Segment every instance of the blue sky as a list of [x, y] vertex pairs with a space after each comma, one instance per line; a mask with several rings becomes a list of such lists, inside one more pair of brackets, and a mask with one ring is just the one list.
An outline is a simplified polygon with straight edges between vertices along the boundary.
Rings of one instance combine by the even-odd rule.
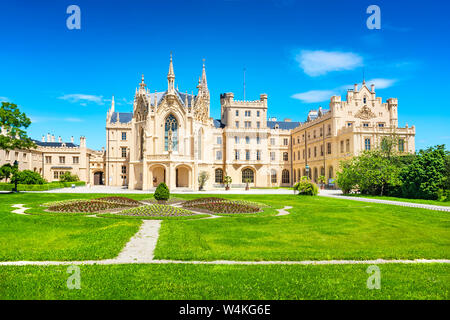
[[[116, 109], [123, 112], [131, 111], [134, 92], [143, 72], [150, 91], [166, 89], [169, 54], [173, 52], [176, 82], [181, 91], [194, 91], [201, 72], [202, 58], [206, 59], [208, 83], [211, 94], [211, 115], [220, 118], [219, 93], [234, 92], [236, 99], [243, 99], [243, 68], [246, 68], [246, 99], [255, 100], [261, 92], [269, 94], [269, 115], [281, 119], [287, 117], [304, 122], [308, 109], [328, 106], [329, 97], [335, 93], [345, 96], [346, 86], [362, 81], [364, 71], [367, 82], [375, 82], [377, 94], [384, 99], [396, 96], [399, 100], [399, 125], [416, 125], [416, 149], [438, 144], [450, 144], [450, 105], [446, 95], [449, 91], [450, 4], [446, 1], [367, 1], [361, 0], [321, 1], [268, 0], [100, 1], [101, 0], [1, 1], [0, 5], [0, 99], [16, 103], [33, 121], [28, 134], [37, 139], [49, 132], [68, 141], [73, 134], [77, 141], [80, 135], [85, 135], [89, 147], [98, 149], [105, 145], [105, 117], [113, 94], [116, 100]], [[69, 30], [66, 26], [66, 9], [73, 3], [81, 8], [81, 30]], [[366, 8], [374, 3], [381, 8], [381, 30], [368, 30]]]

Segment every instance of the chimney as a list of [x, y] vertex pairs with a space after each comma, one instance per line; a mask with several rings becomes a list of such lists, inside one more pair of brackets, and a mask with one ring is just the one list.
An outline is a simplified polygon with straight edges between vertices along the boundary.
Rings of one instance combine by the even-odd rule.
[[357, 92], [358, 90], [358, 84], [354, 84], [354, 92]]
[[75, 137], [71, 136], [71, 143], [74, 143], [74, 138]]
[[42, 135], [42, 140], [40, 141], [45, 142], [45, 135]]
[[265, 105], [267, 104], [267, 100], [268, 96], [267, 94], [261, 94], [260, 97], [260, 101], [264, 103]]
[[374, 93], [375, 93], [375, 86], [373, 83], [371, 86], [371, 92]]
[[293, 121], [289, 118], [286, 118], [285, 117], [284, 122], [290, 122]]
[[47, 142], [51, 142], [51, 136], [49, 132], [47, 135]]
[[61, 144], [62, 140], [61, 136], [60, 135], [58, 138], [58, 142], [60, 142]]
[[53, 142], [55, 142], [55, 137], [56, 136], [52, 135], [51, 140]]
[[83, 136], [81, 136], [80, 139], [80, 148], [85, 148], [86, 146], [86, 138]]

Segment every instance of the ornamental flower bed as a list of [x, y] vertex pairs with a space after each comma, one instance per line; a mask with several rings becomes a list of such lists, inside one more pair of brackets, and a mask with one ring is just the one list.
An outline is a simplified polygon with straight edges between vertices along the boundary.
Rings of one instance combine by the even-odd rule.
[[65, 204], [68, 204], [77, 202], [81, 201], [85, 201], [87, 199], [70, 199], [66, 200], [63, 200], [53, 201], [45, 203], [44, 203], [40, 206], [49, 207], [53, 207]]
[[258, 207], [249, 205], [231, 201], [221, 201], [217, 202], [213, 202], [201, 203], [191, 207], [202, 211], [206, 211], [210, 213], [236, 214], [243, 213], [256, 213], [262, 210]]
[[186, 216], [190, 216], [195, 214], [188, 210], [181, 208], [175, 207], [168, 205], [154, 204], [152, 205], [148, 205], [124, 210], [116, 214], [123, 215], [135, 216], [152, 217], [167, 217]]
[[49, 207], [49, 211], [58, 212], [88, 212], [86, 213], [98, 212], [104, 210], [110, 209], [123, 208], [125, 205], [111, 202], [95, 200], [80, 200], [82, 201], [71, 202]]
[[108, 196], [110, 197], [105, 197], [94, 199], [96, 200], [110, 202], [128, 206], [139, 206], [142, 204], [138, 201], [130, 198], [125, 197], [115, 196]]
[[183, 207], [193, 207], [199, 204], [209, 203], [213, 203], [224, 202], [229, 201], [227, 200], [222, 198], [214, 197], [205, 197], [203, 198], [199, 198], [191, 200], [186, 201], [183, 203]]

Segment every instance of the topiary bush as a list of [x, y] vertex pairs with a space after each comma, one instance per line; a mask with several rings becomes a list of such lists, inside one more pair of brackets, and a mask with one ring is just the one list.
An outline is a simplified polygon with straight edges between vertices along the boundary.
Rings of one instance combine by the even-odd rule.
[[154, 194], [154, 198], [159, 201], [166, 201], [168, 200], [170, 196], [170, 192], [167, 186], [164, 182], [163, 182], [159, 184]]
[[305, 195], [314, 196], [318, 195], [319, 190], [317, 185], [314, 183], [310, 181], [306, 180], [303, 180], [299, 182], [293, 188], [299, 192], [299, 195]]

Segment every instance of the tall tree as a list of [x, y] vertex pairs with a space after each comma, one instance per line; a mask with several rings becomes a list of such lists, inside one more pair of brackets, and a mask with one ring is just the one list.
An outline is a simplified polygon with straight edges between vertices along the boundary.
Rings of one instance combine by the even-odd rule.
[[16, 104], [6, 102], [2, 102], [2, 106], [0, 108], [0, 126], [2, 130], [2, 134], [0, 134], [0, 149], [4, 150], [23, 149], [28, 149], [33, 148], [36, 146], [32, 140], [27, 136], [26, 129], [31, 125], [31, 120], [27, 117], [25, 113], [20, 111]]

